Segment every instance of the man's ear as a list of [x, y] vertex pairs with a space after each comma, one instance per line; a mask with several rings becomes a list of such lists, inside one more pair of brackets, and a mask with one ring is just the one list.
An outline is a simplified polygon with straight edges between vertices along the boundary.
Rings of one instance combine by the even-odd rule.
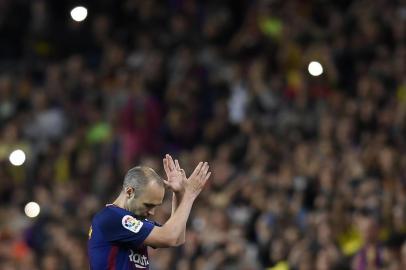
[[126, 187], [125, 189], [125, 193], [127, 198], [131, 198], [131, 197], [134, 193], [134, 188], [132, 187]]

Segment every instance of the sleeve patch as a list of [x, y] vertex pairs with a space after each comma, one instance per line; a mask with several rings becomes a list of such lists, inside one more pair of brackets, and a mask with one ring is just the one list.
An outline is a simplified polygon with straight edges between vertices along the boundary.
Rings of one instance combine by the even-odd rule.
[[143, 222], [129, 215], [125, 215], [122, 219], [122, 224], [124, 228], [135, 233], [138, 233], [142, 227], [143, 226]]

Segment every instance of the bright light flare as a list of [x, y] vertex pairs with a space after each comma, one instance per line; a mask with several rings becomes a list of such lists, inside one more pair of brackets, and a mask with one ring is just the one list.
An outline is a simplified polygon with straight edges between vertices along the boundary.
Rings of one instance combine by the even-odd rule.
[[81, 21], [85, 20], [88, 14], [88, 12], [86, 8], [82, 6], [78, 6], [74, 8], [73, 8], [70, 13], [72, 19], [77, 22], [81, 22]]
[[323, 69], [322, 65], [318, 62], [317, 61], [313, 61], [309, 63], [308, 68], [308, 72], [313, 76], [319, 76], [323, 73]]
[[15, 150], [10, 154], [9, 159], [10, 163], [15, 166], [20, 166], [25, 162], [26, 158], [26, 154], [20, 149], [16, 149], [18, 150]]
[[28, 203], [27, 203], [24, 209], [25, 214], [30, 218], [34, 218], [38, 216], [40, 212], [40, 207], [38, 203], [34, 202], [30, 202]]

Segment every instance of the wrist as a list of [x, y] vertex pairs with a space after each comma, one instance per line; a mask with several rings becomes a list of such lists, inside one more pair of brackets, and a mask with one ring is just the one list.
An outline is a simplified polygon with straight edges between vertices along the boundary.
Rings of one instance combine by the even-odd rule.
[[184, 190], [180, 191], [173, 191], [174, 196], [176, 196], [178, 198], [182, 198], [185, 192]]
[[186, 192], [184, 192], [182, 196], [182, 200], [194, 201], [197, 197], [198, 196], [192, 193]]

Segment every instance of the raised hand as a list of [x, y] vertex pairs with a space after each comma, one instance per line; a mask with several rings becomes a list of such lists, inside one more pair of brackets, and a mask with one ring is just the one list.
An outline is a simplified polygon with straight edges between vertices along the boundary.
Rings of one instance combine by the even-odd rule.
[[185, 184], [185, 195], [191, 196], [195, 198], [199, 195], [211, 174], [212, 173], [207, 170], [209, 170], [209, 166], [207, 162], [200, 162], [195, 169], [191, 175], [184, 184]]
[[170, 155], [166, 154], [165, 158], [163, 160], [164, 169], [166, 173], [167, 179], [168, 180], [164, 180], [164, 182], [173, 192], [182, 193], [184, 192], [185, 183], [187, 180], [186, 175], [183, 169], [181, 169], [178, 160], [175, 159], [175, 162], [173, 159]]

